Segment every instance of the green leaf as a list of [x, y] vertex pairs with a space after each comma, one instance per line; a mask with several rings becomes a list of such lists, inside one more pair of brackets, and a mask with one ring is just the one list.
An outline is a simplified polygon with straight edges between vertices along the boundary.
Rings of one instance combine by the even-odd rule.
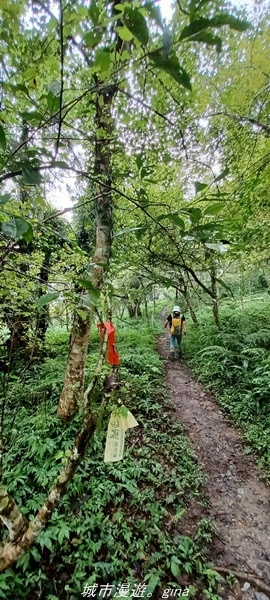
[[172, 49], [173, 43], [173, 37], [171, 32], [169, 28], [167, 27], [165, 27], [163, 31], [163, 55], [167, 57], [170, 53]]
[[137, 190], [137, 194], [138, 200], [141, 206], [144, 207], [149, 206], [150, 204], [147, 192], [144, 188], [139, 188], [141, 189]]
[[33, 546], [30, 551], [31, 554], [36, 562], [40, 562], [41, 558], [41, 556], [36, 547], [37, 546]]
[[175, 54], [171, 54], [169, 57], [165, 57], [162, 52], [162, 50], [158, 50], [150, 54], [150, 59], [153, 64], [158, 68], [164, 71], [170, 75], [176, 82], [183, 86], [190, 91], [192, 89], [189, 75], [180, 65], [177, 57]]
[[0, 145], [3, 151], [7, 150], [6, 149], [6, 137], [4, 129], [2, 125], [0, 123]]
[[52, 229], [50, 231], [51, 233], [65, 242], [70, 246], [72, 246], [74, 242], [66, 236], [64, 235], [59, 231]]
[[206, 216], [210, 215], [209, 216], [218, 214], [224, 207], [225, 206], [224, 203], [215, 202], [215, 203], [210, 205], [204, 209], [204, 215]]
[[52, 293], [48, 293], [42, 296], [36, 300], [35, 304], [37, 308], [41, 308], [46, 305], [52, 302], [57, 299], [58, 299], [59, 295], [59, 293], [57, 292], [50, 292]]
[[140, 241], [143, 235], [147, 232], [148, 228], [148, 226], [142, 226], [140, 229], [135, 232], [135, 236], [138, 241]]
[[96, 0], [91, 0], [91, 3], [89, 9], [89, 14], [92, 21], [95, 26], [98, 24], [99, 20], [100, 11], [98, 6], [97, 5]]
[[31, 226], [30, 225], [26, 220], [20, 217], [16, 218], [13, 218], [9, 220], [2, 223], [2, 233], [8, 237], [14, 239], [14, 240], [18, 240], [24, 236]]
[[252, 26], [251, 25], [248, 21], [247, 21], [239, 19], [227, 13], [220, 13], [214, 17], [210, 20], [211, 24], [210, 26], [213, 27], [219, 27], [225, 25], [229, 25], [230, 28], [241, 32], [245, 31]]
[[115, 6], [114, 4], [114, 9], [119, 11], [122, 12], [124, 11], [124, 7], [123, 4], [116, 4]]
[[53, 550], [52, 541], [50, 537], [47, 536], [49, 535], [44, 536], [44, 545], [46, 548], [52, 552], [53, 552]]
[[58, 540], [61, 545], [63, 543], [63, 539], [65, 538], [69, 539], [70, 533], [70, 531], [65, 523], [62, 523], [61, 527], [58, 534]]
[[78, 281], [79, 285], [86, 289], [94, 298], [99, 298], [100, 296], [101, 290], [94, 288], [94, 287], [90, 280], [84, 279], [79, 279]]
[[11, 197], [10, 194], [5, 194], [0, 196], [0, 206], [4, 206], [10, 199], [11, 201]]
[[64, 169], [68, 169], [69, 167], [68, 163], [64, 161], [55, 161], [53, 160], [51, 164], [51, 167], [56, 168]]
[[187, 209], [187, 212], [190, 216], [193, 223], [197, 223], [201, 218], [202, 216], [202, 212], [200, 208], [196, 207], [192, 207]]
[[77, 312], [80, 317], [84, 320], [86, 320], [88, 315], [87, 316], [87, 312], [81, 309], [77, 309]]
[[124, 41], [130, 41], [132, 40], [134, 36], [131, 32], [126, 26], [121, 26], [123, 27], [117, 27], [116, 29], [120, 38]]
[[95, 62], [94, 60], [93, 70], [95, 71], [99, 71], [104, 74], [105, 73], [109, 70], [110, 66], [110, 60], [111, 60], [109, 47], [104, 49], [101, 49], [97, 50], [96, 55]]
[[25, 554], [19, 559], [18, 564], [21, 568], [22, 567], [23, 572], [25, 573], [25, 572], [28, 568], [30, 560], [31, 554], [30, 556], [30, 552], [28, 552]]
[[189, 4], [190, 19], [191, 18], [192, 20], [194, 16], [197, 11], [201, 9], [204, 5], [209, 3], [210, 0], [191, 0]]
[[34, 234], [32, 226], [29, 222], [28, 224], [29, 226], [27, 231], [26, 232], [22, 234], [22, 238], [28, 243], [29, 243], [33, 240]]
[[197, 181], [196, 180], [194, 184], [195, 186], [195, 192], [197, 193], [203, 190], [208, 187], [208, 184]]
[[128, 414], [128, 410], [126, 406], [122, 405], [123, 406], [119, 407], [117, 411], [119, 415], [125, 417], [123, 418], [127, 418]]
[[211, 20], [209, 19], [202, 18], [195, 20], [191, 21], [191, 23], [183, 28], [182, 33], [181, 31], [180, 39], [184, 39], [192, 37], [192, 36], [197, 34], [203, 30], [211, 26]]
[[191, 21], [190, 24], [184, 27], [181, 33], [180, 38], [181, 39], [191, 38], [191, 41], [201, 32], [206, 29], [218, 27], [221, 27], [228, 24], [230, 28], [240, 31], [244, 31], [250, 27], [250, 25], [247, 21], [241, 20], [225, 12], [221, 13], [210, 19], [206, 18], [199, 18]]
[[171, 213], [173, 214], [168, 214], [167, 217], [171, 222], [179, 227], [184, 230], [185, 228], [185, 224], [183, 219], [176, 214]]
[[16, 227], [15, 219], [11, 219], [2, 223], [2, 227], [1, 227], [3, 235], [13, 239], [16, 239], [17, 230]]
[[163, 28], [163, 24], [162, 19], [160, 8], [159, 6], [155, 6], [151, 3], [153, 2], [146, 2], [143, 6], [143, 8], [147, 10], [148, 13], [150, 18], [155, 21], [160, 28]]
[[141, 153], [137, 155], [136, 154], [135, 161], [137, 166], [139, 170], [140, 170], [144, 163], [144, 155], [145, 154]]
[[227, 284], [226, 285], [224, 281], [218, 278], [216, 278], [216, 281], [225, 289], [230, 293], [232, 297], [234, 297], [233, 293], [230, 287]]
[[51, 91], [50, 90], [47, 96], [47, 104], [50, 114], [52, 115], [56, 113], [60, 110], [60, 96], [57, 96]]
[[89, 31], [85, 33], [84, 37], [84, 41], [85, 45], [89, 48], [93, 48], [99, 44], [102, 39], [102, 33], [100, 32]]
[[220, 37], [218, 36], [214, 36], [211, 32], [205, 31], [203, 31], [193, 36], [191, 41], [193, 42], [195, 41], [208, 44], [209, 45], [216, 46], [217, 52], [220, 53], [222, 49], [222, 41]]
[[173, 560], [173, 558], [172, 556], [171, 563], [171, 571], [174, 576], [174, 577], [178, 578], [179, 577], [181, 572], [180, 571], [179, 564]]
[[24, 93], [28, 95], [28, 91], [27, 87], [23, 84], [19, 84], [15, 85], [10, 83], [4, 83], [3, 86], [4, 89], [10, 90], [15, 93], [18, 91], [22, 91]]
[[23, 121], [28, 122], [34, 124], [36, 123], [39, 124], [41, 120], [42, 122], [43, 116], [39, 111], [35, 110], [31, 112], [29, 112], [25, 111], [21, 113], [20, 114], [20, 115], [23, 120]]
[[97, 306], [99, 302], [99, 295], [98, 297], [93, 294], [92, 292], [88, 291], [87, 295], [82, 295], [80, 298], [82, 302], [83, 306], [87, 307], [88, 309], [92, 307], [93, 306]]
[[64, 451], [62, 450], [58, 450], [54, 457], [55, 460], [59, 460], [63, 458], [64, 456]]
[[147, 46], [149, 39], [149, 34], [147, 24], [145, 19], [141, 13], [138, 8], [127, 8], [124, 13], [122, 19], [124, 24], [129, 30], [138, 40], [142, 45]]
[[223, 232], [223, 226], [221, 223], [213, 222], [207, 222], [209, 223], [204, 223], [200, 225], [196, 225], [196, 231], [208, 232], [212, 232], [216, 231]]
[[37, 73], [37, 67], [35, 66], [31, 67], [29, 67], [24, 71], [23, 76], [26, 80], [30, 80], [34, 78], [36, 78], [35, 77]]
[[24, 219], [20, 217], [21, 218], [15, 218], [16, 229], [17, 233], [16, 238], [19, 239], [22, 237], [24, 237], [27, 232], [28, 232], [30, 227], [32, 228], [28, 222]]
[[182, 218], [179, 217], [177, 213], [169, 213], [165, 214], [162, 214], [158, 216], [157, 216], [156, 220], [159, 222], [163, 220], [168, 219], [173, 223], [179, 227], [184, 230], [185, 228], [185, 224]]
[[219, 176], [218, 176], [214, 179], [214, 183], [215, 183], [224, 179], [229, 173], [229, 169], [226, 167]]
[[40, 185], [40, 184], [42, 180], [41, 175], [38, 169], [34, 169], [30, 166], [23, 166], [22, 169], [22, 182], [28, 185]]
[[159, 575], [156, 573], [150, 573], [150, 575], [148, 578], [146, 577], [145, 576], [144, 581], [148, 581], [146, 592], [146, 597], [150, 597], [152, 596], [154, 591], [159, 584], [161, 583]]

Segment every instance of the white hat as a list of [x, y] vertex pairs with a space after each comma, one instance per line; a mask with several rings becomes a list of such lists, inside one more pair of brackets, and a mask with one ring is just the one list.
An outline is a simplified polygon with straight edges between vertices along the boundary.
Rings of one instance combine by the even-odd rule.
[[178, 306], [174, 306], [172, 313], [173, 312], [177, 312], [181, 313], [180, 307]]

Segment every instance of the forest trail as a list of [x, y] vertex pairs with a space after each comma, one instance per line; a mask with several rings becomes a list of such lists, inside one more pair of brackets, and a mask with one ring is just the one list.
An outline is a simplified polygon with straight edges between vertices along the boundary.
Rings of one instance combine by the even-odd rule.
[[[209, 509], [188, 506], [188, 517], [190, 522], [205, 516], [213, 517], [217, 526], [218, 532], [211, 559], [215, 565], [250, 574], [270, 587], [270, 489], [259, 478], [259, 472], [252, 458], [244, 454], [244, 445], [239, 432], [226, 418], [211, 394], [202, 387], [191, 375], [183, 361], [166, 361], [166, 376], [171, 397], [175, 407], [175, 418], [184, 426], [206, 478], [206, 493], [209, 499]], [[239, 591], [244, 585], [248, 588], [248, 584], [243, 581], [236, 592], [232, 592], [226, 600], [267, 600], [270, 596], [269, 591], [266, 595], [250, 586], [247, 591]], [[162, 334], [158, 341], [158, 350], [162, 357], [167, 359], [169, 352], [169, 341], [168, 334]]]

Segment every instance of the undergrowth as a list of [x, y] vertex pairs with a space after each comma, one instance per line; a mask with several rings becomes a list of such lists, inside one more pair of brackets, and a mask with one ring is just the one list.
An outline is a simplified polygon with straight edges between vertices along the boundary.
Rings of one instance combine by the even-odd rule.
[[[184, 577], [183, 591], [189, 583], [189, 597], [217, 599], [215, 591], [220, 576], [206, 563], [207, 550], [212, 538], [213, 526], [207, 518], [201, 520], [192, 538], [183, 527], [191, 498], [203, 506], [202, 474], [191, 451], [181, 426], [174, 421], [163, 381], [163, 365], [155, 350], [155, 331], [144, 324], [118, 327], [117, 345], [121, 358], [121, 399], [136, 417], [139, 426], [128, 432], [123, 462], [104, 464], [103, 460], [108, 413], [100, 424], [88, 448], [86, 455], [60, 504], [34, 546], [11, 568], [0, 574], [0, 597], [7, 599], [73, 600], [81, 598], [85, 585], [113, 585], [112, 597], [118, 598], [117, 587], [125, 583], [131, 589], [139, 584], [144, 591], [142, 597], [161, 598], [165, 589], [179, 588]], [[5, 424], [4, 483], [28, 518], [32, 518], [41, 506], [72, 445], [79, 426], [79, 415], [71, 424], [63, 425], [56, 417], [56, 409], [64, 375], [69, 335], [60, 330], [49, 331], [47, 338], [47, 358], [39, 365], [34, 365], [20, 374], [14, 372], [10, 385]], [[94, 332], [91, 340], [87, 371], [87, 379], [97, 359], [99, 344], [98, 335]]]
[[244, 307], [225, 305], [220, 309], [220, 331], [213, 324], [213, 319], [210, 309], [203, 309], [198, 314], [200, 324], [198, 328], [189, 324], [189, 334], [186, 352], [189, 364], [197, 376], [210, 390], [214, 391], [220, 404], [229, 414], [235, 423], [243, 429], [247, 445], [246, 452], [255, 452], [258, 457], [259, 466], [264, 469], [265, 477], [270, 478], [270, 353], [270, 301], [267, 297], [265, 300], [246, 301]]

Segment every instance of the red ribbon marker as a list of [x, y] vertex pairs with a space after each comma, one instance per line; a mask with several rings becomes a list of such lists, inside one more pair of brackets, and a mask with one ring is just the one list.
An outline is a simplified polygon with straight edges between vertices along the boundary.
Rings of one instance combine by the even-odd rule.
[[105, 331], [107, 332], [108, 336], [108, 348], [106, 356], [107, 360], [111, 365], [118, 366], [119, 364], [119, 355], [116, 350], [115, 347], [115, 328], [113, 324], [109, 322], [105, 322], [103, 323], [97, 324], [97, 326], [100, 330], [100, 336], [102, 341], [104, 339]]

